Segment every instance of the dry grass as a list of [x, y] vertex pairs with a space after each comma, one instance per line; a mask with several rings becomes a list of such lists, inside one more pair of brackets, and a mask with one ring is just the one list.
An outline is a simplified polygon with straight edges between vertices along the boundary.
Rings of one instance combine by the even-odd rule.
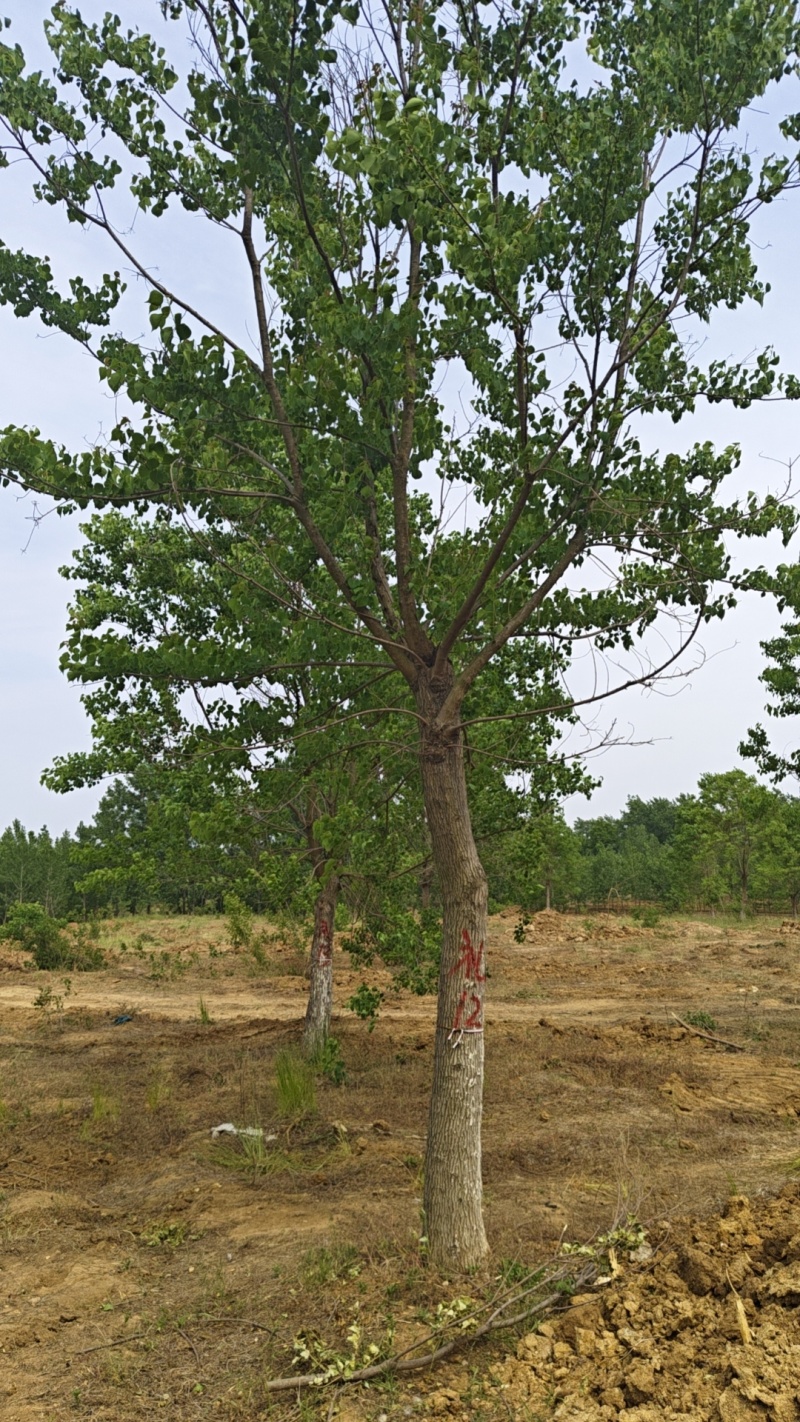
[[[269, 940], [269, 971], [223, 946], [220, 920], [119, 921], [102, 936], [110, 967], [74, 982], [59, 1032], [38, 1032], [33, 997], [49, 975], [27, 972], [9, 958], [0, 979], [3, 1024], [0, 1039], [0, 1218], [11, 1307], [0, 1319], [0, 1342], [18, 1416], [89, 1417], [125, 1422], [160, 1414], [180, 1419], [300, 1416], [294, 1402], [268, 1402], [263, 1379], [290, 1369], [294, 1336], [309, 1329], [328, 1347], [344, 1350], [355, 1319], [369, 1339], [416, 1338], [435, 1309], [464, 1289], [492, 1289], [491, 1276], [464, 1286], [428, 1271], [419, 1252], [421, 1172], [431, 1059], [433, 1003], [394, 992], [378, 968], [373, 982], [387, 993], [387, 1008], [372, 1035], [346, 1013], [335, 1024], [348, 1072], [346, 1086], [316, 1080], [316, 1116], [283, 1110], [275, 1073], [299, 1040], [306, 982], [295, 973], [297, 946]], [[607, 1228], [623, 1208], [646, 1218], [709, 1208], [732, 1189], [776, 1185], [800, 1156], [794, 945], [773, 926], [669, 925], [669, 933], [643, 935], [635, 954], [626, 940], [513, 943], [513, 918], [494, 920], [485, 1123], [487, 1212], [496, 1270], [528, 1267], [549, 1255], [562, 1234], [581, 1240]], [[712, 1014], [722, 1034], [749, 1046], [746, 1057], [733, 1057], [674, 1026], [668, 1008]], [[365, 1395], [363, 1416], [396, 1416], [434, 1381], [419, 1380]], [[278, 1135], [210, 1142], [209, 1128], [225, 1120]], [[345, 1001], [361, 977], [337, 963], [336, 1000]], [[489, 1405], [475, 1382], [474, 1417]], [[212, 1021], [197, 1020], [201, 996]], [[303, 1403], [310, 1418], [320, 1404], [312, 1397]], [[664, 1089], [677, 1078], [685, 1095]]]

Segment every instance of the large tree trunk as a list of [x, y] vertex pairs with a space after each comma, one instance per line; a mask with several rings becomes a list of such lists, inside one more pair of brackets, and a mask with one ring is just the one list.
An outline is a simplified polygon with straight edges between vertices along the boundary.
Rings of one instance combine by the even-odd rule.
[[330, 1033], [333, 989], [333, 947], [335, 914], [339, 890], [339, 878], [335, 875], [331, 875], [320, 890], [315, 905], [314, 926], [311, 953], [310, 987], [302, 1041], [303, 1054], [311, 1056], [323, 1046]]
[[487, 881], [473, 838], [465, 777], [463, 734], [458, 724], [440, 731], [433, 723], [449, 687], [424, 684], [417, 690], [418, 705], [423, 717], [421, 736], [421, 769], [425, 806], [443, 905], [443, 943], [439, 981], [433, 1077], [425, 1165], [424, 1209], [429, 1258], [450, 1273], [478, 1267], [489, 1251], [482, 1218], [481, 1134], [484, 1049], [483, 1029], [487, 911]]

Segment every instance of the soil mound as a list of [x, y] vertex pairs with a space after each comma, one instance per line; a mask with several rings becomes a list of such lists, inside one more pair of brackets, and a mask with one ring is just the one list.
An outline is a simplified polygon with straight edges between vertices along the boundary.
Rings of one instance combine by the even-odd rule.
[[576, 1298], [569, 1313], [521, 1339], [515, 1355], [494, 1368], [494, 1378], [514, 1415], [552, 1417], [558, 1422], [594, 1422], [615, 1418], [636, 1422], [800, 1422], [800, 1184], [790, 1184], [769, 1201], [732, 1197], [722, 1215], [705, 1221], [673, 1220], [665, 1239], [646, 1266], [629, 1266], [610, 1285]]
[[652, 937], [651, 931], [637, 924], [625, 923], [610, 913], [591, 920], [583, 920], [573, 915], [564, 915], [553, 909], [536, 912], [525, 925], [525, 940], [535, 943], [548, 944], [636, 939], [640, 940]]

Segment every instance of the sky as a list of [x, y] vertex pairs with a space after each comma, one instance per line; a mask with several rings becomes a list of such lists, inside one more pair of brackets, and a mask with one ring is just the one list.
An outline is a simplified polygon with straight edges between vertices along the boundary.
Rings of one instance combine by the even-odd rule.
[[[79, 518], [47, 511], [13, 489], [0, 490], [0, 829], [17, 817], [29, 828], [71, 829], [92, 815], [101, 790], [84, 790], [58, 796], [40, 785], [41, 772], [58, 756], [89, 746], [89, 735], [78, 690], [59, 671], [60, 645], [64, 638], [69, 587], [58, 572], [79, 542]], [[692, 791], [702, 772], [728, 770], [737, 763], [737, 746], [751, 725], [764, 718], [765, 692], [758, 678], [765, 662], [758, 643], [776, 632], [780, 621], [770, 601], [751, 598], [701, 636], [701, 655], [690, 657], [685, 677], [649, 691], [631, 690], [602, 705], [587, 731], [574, 731], [568, 749], [580, 751], [604, 734], [622, 743], [590, 759], [590, 770], [604, 782], [589, 801], [573, 796], [567, 816], [618, 813], [632, 793], [646, 798]], [[86, 448], [117, 418], [116, 402], [100, 387], [92, 362], [63, 336], [44, 331], [36, 320], [19, 321], [0, 306], [0, 426], [28, 424], [75, 449]], [[774, 288], [763, 306], [719, 315], [707, 348], [710, 354], [744, 358], [772, 343], [786, 367], [800, 373], [800, 263], [798, 256], [800, 193], [767, 208], [755, 231], [761, 269]], [[779, 490], [787, 483], [789, 462], [800, 459], [800, 406], [769, 404], [742, 411], [705, 407], [677, 429], [667, 418], [650, 422], [645, 440], [653, 448], [682, 450], [698, 439], [741, 443], [743, 456], [732, 490]], [[0, 172], [0, 240], [51, 257], [56, 274], [96, 276], [120, 264], [99, 247], [96, 239], [33, 202], [24, 172]], [[140, 252], [166, 275], [180, 276], [183, 292], [246, 333], [244, 276], [219, 283], [219, 270], [230, 270], [223, 237], [188, 250], [181, 216], [157, 223], [157, 240], [144, 226], [135, 231]], [[12, 18], [12, 34], [30, 54], [45, 59], [39, 33], [49, 6], [38, 0], [5, 0], [2, 10]], [[768, 96], [746, 120], [753, 149], [763, 152], [775, 117], [775, 96]], [[744, 565], [784, 560], [789, 556], [776, 540], [737, 553]], [[777, 746], [794, 745], [800, 731], [789, 722], [771, 723]], [[576, 684], [589, 685], [593, 671], [589, 665], [578, 669]], [[108, 7], [90, 0], [80, 8], [89, 16]], [[142, 20], [142, 0], [121, 7]], [[147, 20], [158, 22], [157, 5], [147, 3]], [[142, 300], [132, 277], [129, 302]]]

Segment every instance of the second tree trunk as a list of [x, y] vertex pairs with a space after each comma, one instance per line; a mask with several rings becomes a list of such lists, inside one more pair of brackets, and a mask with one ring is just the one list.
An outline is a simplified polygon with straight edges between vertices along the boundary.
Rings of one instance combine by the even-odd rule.
[[312, 940], [309, 995], [302, 1042], [304, 1055], [312, 1056], [322, 1047], [330, 1034], [333, 988], [333, 948], [335, 915], [339, 889], [339, 879], [333, 874], [320, 890], [315, 904], [314, 927]]

